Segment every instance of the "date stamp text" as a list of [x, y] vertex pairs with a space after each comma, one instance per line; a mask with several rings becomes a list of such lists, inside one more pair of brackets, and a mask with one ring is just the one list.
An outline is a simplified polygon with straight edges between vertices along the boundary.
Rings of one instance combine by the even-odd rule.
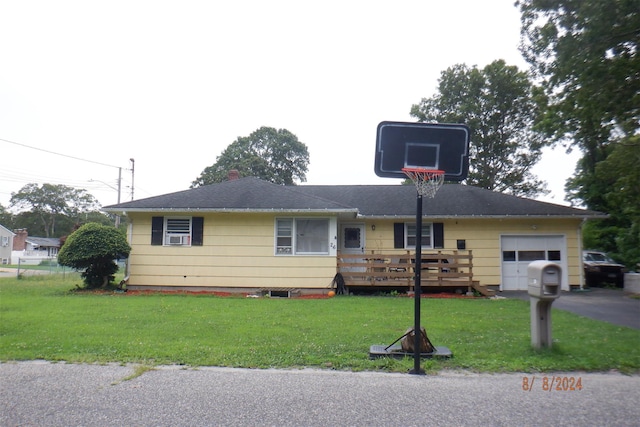
[[583, 386], [581, 377], [565, 376], [526, 376], [522, 378], [522, 391], [530, 391], [536, 388], [538, 388], [546, 392], [563, 392], [578, 391], [582, 390]]

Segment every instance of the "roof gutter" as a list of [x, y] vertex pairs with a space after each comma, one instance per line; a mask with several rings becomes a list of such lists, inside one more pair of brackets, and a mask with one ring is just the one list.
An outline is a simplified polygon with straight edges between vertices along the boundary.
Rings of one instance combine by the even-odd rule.
[[289, 209], [283, 208], [279, 209], [275, 208], [261, 209], [233, 208], [132, 208], [128, 209], [116, 208], [103, 208], [102, 210], [106, 212], [117, 213], [139, 212], [146, 213], [186, 213], [184, 212], [193, 213], [302, 213], [325, 214], [329, 213], [336, 214], [346, 213], [357, 214], [359, 210], [355, 209]]
[[[594, 215], [590, 214], [582, 215], [449, 215], [425, 214], [422, 216], [426, 218], [451, 219], [521, 219], [525, 218], [529, 219], [533, 218], [546, 219], [598, 219], [607, 218], [609, 215]], [[359, 214], [358, 218], [377, 219], [395, 219], [408, 218], [415, 219], [415, 215], [365, 215]]]

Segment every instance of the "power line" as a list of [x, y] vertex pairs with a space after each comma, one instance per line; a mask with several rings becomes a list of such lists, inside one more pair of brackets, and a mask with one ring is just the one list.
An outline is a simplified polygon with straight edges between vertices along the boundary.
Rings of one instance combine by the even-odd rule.
[[120, 169], [120, 167], [99, 162], [78, 157], [65, 154], [59, 153], [44, 149], [27, 145], [13, 141], [7, 140], [0, 137], [0, 140], [8, 143], [32, 149], [39, 151], [64, 157], [80, 161], [91, 163], [113, 168]]
[[[92, 178], [88, 175], [85, 179], [76, 177], [74, 178], [69, 178], [68, 175], [61, 174], [57, 169], [48, 174], [38, 173], [38, 169], [19, 168], [3, 167], [0, 171], [0, 178], [3, 183], [8, 182], [16, 182], [20, 183], [25, 181], [40, 182], [47, 182], [56, 184], [60, 183], [69, 185], [78, 186], [84, 185]], [[123, 178], [124, 181], [128, 182], [127, 174]], [[113, 182], [118, 183], [116, 178]]]

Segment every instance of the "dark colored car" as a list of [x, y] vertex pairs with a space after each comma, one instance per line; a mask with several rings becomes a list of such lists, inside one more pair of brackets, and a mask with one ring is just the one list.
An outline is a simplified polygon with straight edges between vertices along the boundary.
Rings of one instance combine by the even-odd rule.
[[607, 284], [613, 284], [619, 287], [623, 287], [624, 283], [624, 275], [626, 271], [625, 266], [617, 263], [610, 258], [603, 252], [593, 251], [588, 250], [583, 252], [583, 262], [586, 285], [589, 287], [601, 286]]

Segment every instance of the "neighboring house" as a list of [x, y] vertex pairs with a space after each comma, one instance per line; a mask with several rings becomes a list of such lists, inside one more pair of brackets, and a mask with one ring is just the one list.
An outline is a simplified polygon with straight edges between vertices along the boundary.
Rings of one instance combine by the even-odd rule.
[[[270, 289], [295, 289], [305, 292], [326, 291], [337, 272], [359, 271], [361, 276], [373, 286], [404, 285], [395, 275], [413, 276], [409, 269], [386, 268], [396, 255], [411, 261], [416, 241], [416, 191], [414, 186], [396, 185], [283, 186], [248, 177], [174, 193], [108, 206], [104, 211], [127, 215], [129, 222], [128, 238], [132, 247], [127, 271], [129, 288], [220, 290], [247, 292]], [[527, 265], [531, 260], [544, 259], [560, 264], [563, 273], [562, 289], [582, 285], [581, 246], [581, 229], [585, 219], [605, 217], [601, 213], [525, 199], [464, 185], [444, 184], [433, 200], [425, 198], [423, 212], [423, 259], [439, 252], [452, 259], [460, 254], [468, 256], [472, 264], [463, 270], [472, 275], [474, 283], [504, 290], [527, 289]], [[359, 258], [356, 262], [387, 262], [380, 265], [384, 273], [365, 273], [378, 270], [342, 262], [349, 256]], [[451, 269], [440, 269], [448, 274]]]
[[60, 238], [49, 238], [28, 236], [27, 229], [17, 229], [13, 238], [13, 248], [11, 256], [12, 264], [24, 263], [29, 264], [37, 264], [44, 260], [57, 257], [60, 247]]
[[11, 256], [13, 245], [13, 237], [16, 235], [12, 231], [1, 225], [0, 226], [0, 265], [5, 265], [11, 263]]

